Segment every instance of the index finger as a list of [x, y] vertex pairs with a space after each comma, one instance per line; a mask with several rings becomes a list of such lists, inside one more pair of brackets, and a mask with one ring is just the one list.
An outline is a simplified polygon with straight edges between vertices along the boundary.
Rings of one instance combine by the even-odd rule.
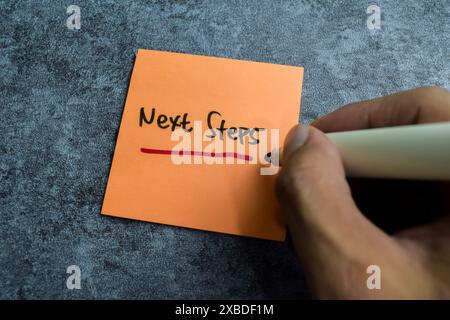
[[423, 87], [416, 89], [410, 90], [367, 101], [359, 102], [347, 105], [325, 116], [314, 121], [311, 125], [325, 132], [346, 131], [373, 128], [384, 127], [433, 122], [450, 121], [450, 94], [447, 90], [437, 87]]

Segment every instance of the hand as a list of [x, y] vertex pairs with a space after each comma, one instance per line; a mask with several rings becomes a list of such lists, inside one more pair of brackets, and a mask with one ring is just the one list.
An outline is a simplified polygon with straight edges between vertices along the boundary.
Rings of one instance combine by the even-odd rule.
[[[425, 87], [371, 100], [348, 105], [313, 122], [311, 126], [296, 126], [289, 133], [285, 143], [282, 168], [277, 181], [277, 195], [286, 214], [292, 241], [304, 268], [307, 279], [313, 294], [319, 298], [358, 299], [450, 299], [450, 184], [445, 182], [395, 181], [372, 179], [355, 179], [347, 182], [340, 155], [336, 147], [323, 132], [342, 131], [423, 123], [450, 121], [450, 93], [444, 89], [433, 87]], [[371, 265], [378, 265], [381, 271], [381, 289], [368, 289], [367, 280], [369, 276], [366, 269]]]

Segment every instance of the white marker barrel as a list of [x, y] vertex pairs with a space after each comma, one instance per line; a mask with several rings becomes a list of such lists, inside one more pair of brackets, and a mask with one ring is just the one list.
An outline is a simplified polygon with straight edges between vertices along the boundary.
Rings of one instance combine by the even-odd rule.
[[450, 122], [380, 128], [330, 133], [326, 134], [337, 146], [342, 156], [347, 176], [354, 177], [413, 179], [438, 180], [450, 180]]

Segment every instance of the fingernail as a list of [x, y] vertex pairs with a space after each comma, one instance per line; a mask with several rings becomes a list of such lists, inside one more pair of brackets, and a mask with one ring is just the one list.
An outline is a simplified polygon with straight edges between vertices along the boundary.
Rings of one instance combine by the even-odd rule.
[[309, 134], [309, 127], [304, 125], [297, 125], [289, 132], [286, 138], [285, 143], [282, 162], [285, 162], [288, 157], [295, 151], [301, 147], [307, 142]]

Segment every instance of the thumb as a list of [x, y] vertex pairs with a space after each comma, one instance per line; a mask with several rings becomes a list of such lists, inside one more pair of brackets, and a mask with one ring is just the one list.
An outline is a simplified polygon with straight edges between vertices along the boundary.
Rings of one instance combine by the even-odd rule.
[[282, 161], [283, 165], [277, 181], [277, 195], [286, 214], [291, 236], [300, 256], [307, 255], [309, 259], [322, 253], [330, 257], [338, 253], [352, 256], [367, 253], [367, 246], [380, 242], [380, 238], [389, 238], [386, 234], [373, 225], [359, 210], [353, 200], [349, 186], [347, 182], [340, 154], [334, 144], [321, 131], [312, 127], [297, 125], [291, 130], [286, 139]]

